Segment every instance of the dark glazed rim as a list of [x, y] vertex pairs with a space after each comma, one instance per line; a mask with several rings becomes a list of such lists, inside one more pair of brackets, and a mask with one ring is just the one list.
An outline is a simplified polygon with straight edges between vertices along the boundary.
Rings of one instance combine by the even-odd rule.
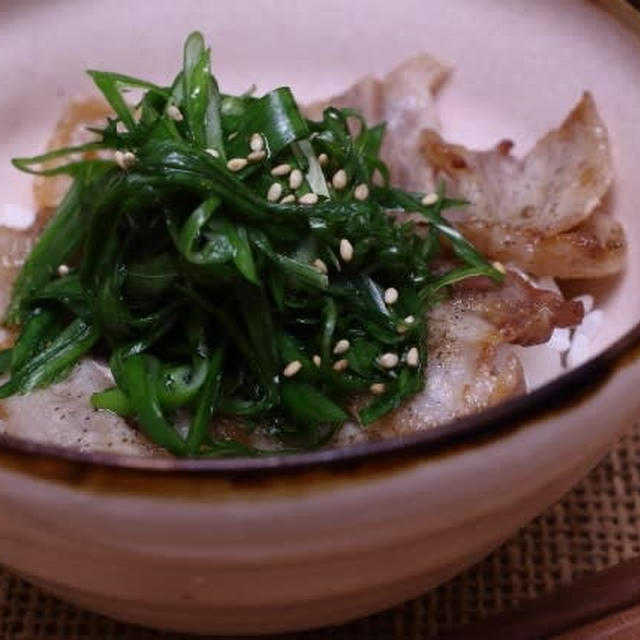
[[[258, 458], [206, 459], [145, 458], [108, 453], [83, 453], [70, 449], [0, 435], [0, 452], [66, 461], [77, 465], [96, 466], [116, 470], [134, 470], [165, 474], [192, 473], [231, 477], [249, 475], [266, 476], [281, 472], [286, 473], [311, 471], [315, 469], [340, 470], [374, 461], [391, 462], [416, 459], [461, 445], [473, 446], [492, 440], [521, 428], [531, 427], [545, 419], [555, 417], [592, 398], [618, 372], [640, 358], [640, 321], [610, 346], [592, 359], [530, 393], [505, 401], [497, 406], [410, 436], [354, 445], [344, 448], [289, 455]], [[640, 36], [640, 21], [635, 10], [640, 10], [640, 0], [605, 0], [595, 0], [599, 7]], [[634, 25], [625, 24], [632, 15]]]
[[594, 358], [530, 393], [512, 399], [474, 415], [456, 420], [414, 435], [367, 443], [358, 444], [343, 448], [288, 455], [257, 458], [207, 459], [145, 458], [109, 453], [84, 453], [56, 446], [32, 442], [9, 436], [0, 436], [0, 451], [69, 461], [76, 464], [95, 465], [108, 468], [147, 471], [157, 473], [181, 473], [188, 472], [228, 476], [251, 475], [271, 475], [278, 472], [302, 472], [316, 469], [337, 470], [375, 461], [390, 462], [418, 458], [460, 445], [477, 445], [568, 411], [592, 397], [618, 372], [640, 358], [640, 322], [631, 330]]

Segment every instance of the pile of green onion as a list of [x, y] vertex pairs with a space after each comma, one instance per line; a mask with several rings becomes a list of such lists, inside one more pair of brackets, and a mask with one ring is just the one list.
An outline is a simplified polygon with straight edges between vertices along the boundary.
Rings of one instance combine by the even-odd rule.
[[[320, 123], [304, 119], [289, 88], [279, 88], [261, 97], [221, 94], [210, 70], [210, 51], [197, 31], [185, 41], [183, 68], [168, 88], [117, 73], [88, 72], [116, 114], [91, 143], [13, 162], [20, 170], [47, 175], [69, 174], [74, 182], [29, 256], [16, 281], [4, 324], [21, 327], [15, 347], [0, 353], [0, 369], [8, 374], [0, 398], [23, 393], [62, 380], [84, 355], [108, 359], [116, 385], [91, 397], [94, 408], [114, 411], [133, 420], [148, 438], [178, 456], [224, 456], [262, 453], [248, 444], [252, 430], [259, 428], [286, 452], [325, 446], [348, 419], [367, 425], [381, 418], [424, 388], [426, 313], [455, 281], [475, 275], [501, 276], [441, 215], [445, 208], [462, 204], [439, 194], [408, 193], [388, 185], [388, 169], [378, 155], [386, 126], [368, 126], [354, 110], [327, 108]], [[216, 417], [236, 419], [247, 437], [227, 438], [216, 431]], [[420, 238], [411, 223], [400, 223], [390, 212], [420, 213], [429, 223]], [[445, 272], [432, 266], [443, 250], [457, 256], [456, 267]], [[125, 102], [124, 94], [131, 89], [145, 92], [135, 108]], [[41, 168], [56, 159], [56, 168]]]

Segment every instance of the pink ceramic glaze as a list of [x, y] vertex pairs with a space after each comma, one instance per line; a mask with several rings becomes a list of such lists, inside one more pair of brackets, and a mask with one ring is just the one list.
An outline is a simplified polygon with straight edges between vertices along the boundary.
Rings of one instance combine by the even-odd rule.
[[439, 100], [445, 135], [472, 145], [490, 145], [503, 136], [512, 137], [523, 152], [539, 135], [560, 120], [586, 88], [592, 91], [610, 131], [616, 172], [614, 211], [626, 226], [630, 247], [629, 266], [621, 279], [607, 283], [598, 301], [608, 314], [599, 344], [602, 354], [579, 369], [532, 394], [480, 415], [409, 439], [282, 459], [214, 462], [146, 461], [106, 455], [83, 456], [6, 438], [0, 448], [0, 561], [60, 596], [115, 617], [157, 627], [204, 633], [265, 633], [338, 623], [381, 609], [421, 593], [475, 561], [569, 489], [637, 417], [639, 409], [640, 343], [640, 218], [635, 214], [640, 197], [640, 127], [636, 124], [640, 94], [640, 42], [629, 28], [594, 4], [575, 0], [451, 2], [447, 0], [280, 2], [273, 0], [236, 0], [232, 3], [140, 1], [132, 9], [120, 2], [55, 0], [46, 2], [0, 3], [0, 114], [0, 197], [11, 203], [30, 205], [30, 180], [9, 168], [9, 157], [40, 150], [64, 101], [91, 88], [82, 73], [86, 67], [114, 69], [163, 80], [173, 72], [185, 33], [198, 27], [214, 45], [215, 67], [224, 88], [237, 92], [257, 81], [262, 88], [289, 83], [307, 100], [336, 92], [364, 73], [381, 73], [417, 51], [429, 50], [456, 69]]

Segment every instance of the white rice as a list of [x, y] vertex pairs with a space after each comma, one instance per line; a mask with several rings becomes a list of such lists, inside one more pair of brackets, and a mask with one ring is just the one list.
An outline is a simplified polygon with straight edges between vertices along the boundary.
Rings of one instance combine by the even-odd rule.
[[12, 203], [5, 203], [0, 211], [0, 226], [23, 230], [29, 228], [35, 220], [36, 215], [33, 209]]
[[[516, 347], [516, 352], [522, 363], [524, 370], [527, 389], [531, 390], [539, 387], [572, 368], [576, 367], [588, 360], [592, 354], [591, 346], [598, 334], [604, 322], [604, 312], [599, 309], [594, 309], [594, 297], [588, 294], [584, 294], [573, 299], [582, 302], [585, 314], [580, 325], [573, 329], [555, 328], [550, 339], [547, 343], [531, 347]], [[542, 278], [536, 281], [526, 278], [535, 286], [551, 290], [560, 294], [560, 289], [552, 278]]]

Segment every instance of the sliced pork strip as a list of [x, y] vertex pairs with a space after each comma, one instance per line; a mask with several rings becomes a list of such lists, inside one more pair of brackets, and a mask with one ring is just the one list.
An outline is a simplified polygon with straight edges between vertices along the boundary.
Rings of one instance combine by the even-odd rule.
[[622, 228], [601, 205], [611, 186], [613, 174], [607, 132], [590, 94], [586, 93], [559, 128], [548, 132], [521, 161], [511, 154], [512, 143], [505, 140], [489, 151], [472, 151], [462, 146], [447, 143], [433, 130], [422, 132], [420, 146], [426, 162], [434, 171], [437, 178], [446, 180], [449, 194], [469, 200], [470, 206], [448, 213], [449, 217], [474, 244], [491, 258], [511, 262], [535, 275], [568, 278], [605, 276], [620, 270], [624, 261], [626, 245]]
[[540, 277], [547, 276], [558, 278], [591, 278], [612, 275], [622, 270], [626, 261], [627, 243], [622, 226], [607, 211], [597, 211], [586, 220], [570, 230], [553, 235], [546, 235], [536, 229], [515, 229], [505, 224], [494, 224], [478, 219], [455, 223], [461, 232], [483, 253], [495, 260], [514, 264], [526, 271]]
[[513, 272], [508, 272], [503, 285], [499, 286], [484, 278], [471, 279], [454, 286], [451, 298], [434, 308], [429, 315], [428, 358], [425, 389], [404, 406], [369, 429], [374, 439], [414, 433], [487, 408], [525, 391], [525, 382], [521, 364], [511, 348], [512, 344], [528, 345], [546, 343], [555, 327], [574, 326], [580, 322], [583, 312], [581, 302], [564, 301], [560, 295], [533, 286]]
[[[39, 211], [33, 224], [26, 229], [22, 229], [0, 226], [0, 315], [3, 313], [9, 303], [12, 285], [20, 269], [35, 243], [42, 229], [51, 216], [53, 210], [49, 209]], [[0, 349], [9, 346], [0, 340]]]
[[126, 421], [111, 412], [94, 410], [90, 403], [91, 394], [113, 384], [109, 369], [88, 358], [76, 365], [68, 378], [47, 388], [33, 391], [26, 395], [17, 395], [3, 400], [0, 406], [0, 434], [66, 447], [85, 452], [94, 451], [110, 452], [136, 456], [169, 456], [165, 450], [152, 444], [136, 429], [128, 425]]
[[447, 143], [434, 131], [424, 131], [421, 135], [421, 148], [427, 161], [437, 173], [449, 182], [456, 195], [467, 198], [472, 204], [460, 212], [461, 219], [477, 219], [506, 224], [517, 229], [534, 227], [546, 235], [563, 232], [586, 220], [599, 205], [611, 186], [613, 177], [607, 133], [590, 94], [586, 93], [559, 128], [548, 132], [521, 161], [510, 153], [514, 145], [506, 139], [488, 151], [472, 151], [462, 146]]
[[358, 109], [370, 125], [385, 121], [387, 125], [387, 132], [381, 151], [381, 157], [390, 168], [392, 183], [402, 185], [408, 189], [424, 189], [425, 183], [433, 181], [432, 173], [422, 160], [419, 148], [419, 137], [422, 130], [428, 128], [438, 130], [441, 125], [434, 96], [450, 73], [450, 69], [428, 54], [421, 54], [404, 63], [380, 79], [368, 75], [343, 93], [324, 101], [314, 103], [302, 109], [309, 119], [321, 119], [324, 109], [329, 106]]
[[[17, 395], [0, 401], [0, 434], [86, 451], [109, 451], [128, 455], [145, 456], [168, 455], [166, 451], [152, 444], [136, 429], [130, 426], [125, 420], [113, 413], [93, 410], [90, 403], [92, 393], [103, 390], [113, 384], [109, 370], [93, 359], [85, 358], [75, 367], [68, 378], [47, 388], [33, 391], [26, 395]], [[48, 209], [39, 212], [33, 225], [24, 231], [0, 226], [0, 308], [4, 310], [8, 304], [13, 281], [50, 216], [53, 210]], [[13, 344], [14, 336], [11, 331], [3, 331], [0, 335], [0, 348], [7, 348]]]

